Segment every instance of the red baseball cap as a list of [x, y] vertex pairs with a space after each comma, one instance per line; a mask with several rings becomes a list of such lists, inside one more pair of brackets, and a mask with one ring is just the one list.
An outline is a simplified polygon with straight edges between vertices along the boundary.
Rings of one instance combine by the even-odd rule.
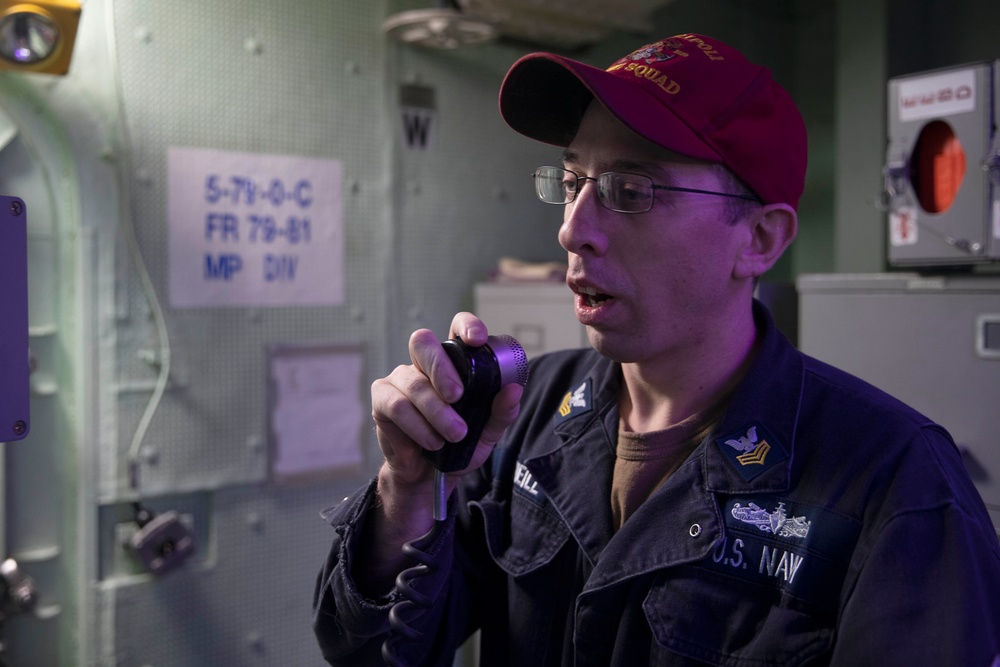
[[604, 70], [551, 53], [532, 53], [513, 63], [502, 84], [499, 96], [500, 114], [515, 131], [534, 139], [562, 147], [572, 142], [589, 100], [596, 98], [627, 127], [652, 142], [680, 154], [727, 166], [767, 204], [783, 202], [795, 208], [804, 188], [807, 154], [806, 130], [800, 113], [787, 91], [774, 81], [769, 70], [746, 59], [739, 51], [709, 37], [689, 33], [666, 38], [643, 47], [622, 58]]

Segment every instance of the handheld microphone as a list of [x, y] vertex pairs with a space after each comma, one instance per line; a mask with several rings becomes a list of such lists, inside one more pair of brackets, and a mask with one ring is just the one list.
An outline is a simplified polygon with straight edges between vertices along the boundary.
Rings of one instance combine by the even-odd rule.
[[514, 383], [526, 386], [528, 379], [528, 367], [527, 358], [523, 349], [516, 339], [508, 335], [490, 335], [485, 344], [479, 347], [470, 347], [459, 338], [445, 341], [442, 345], [459, 374], [464, 388], [462, 397], [451, 405], [465, 421], [468, 428], [466, 436], [460, 441], [446, 444], [437, 451], [424, 450], [423, 454], [438, 471], [445, 472], [456, 472], [468, 467], [490, 414], [493, 400], [503, 386]]

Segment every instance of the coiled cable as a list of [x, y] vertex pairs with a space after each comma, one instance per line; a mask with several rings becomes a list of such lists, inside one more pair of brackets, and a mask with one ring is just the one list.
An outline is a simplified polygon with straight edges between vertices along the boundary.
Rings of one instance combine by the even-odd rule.
[[430, 530], [422, 536], [406, 543], [402, 548], [402, 553], [418, 563], [400, 572], [395, 581], [395, 585], [401, 599], [393, 605], [388, 616], [392, 630], [382, 645], [382, 657], [388, 667], [410, 667], [397, 654], [397, 645], [403, 641], [416, 641], [422, 638], [423, 633], [408, 625], [425, 612], [431, 606], [432, 598], [414, 589], [412, 584], [415, 580], [435, 573], [438, 567], [437, 559], [429, 553], [430, 547], [436, 542], [444, 528], [447, 516], [446, 499], [445, 474], [435, 468], [434, 501], [433, 510], [434, 522]]

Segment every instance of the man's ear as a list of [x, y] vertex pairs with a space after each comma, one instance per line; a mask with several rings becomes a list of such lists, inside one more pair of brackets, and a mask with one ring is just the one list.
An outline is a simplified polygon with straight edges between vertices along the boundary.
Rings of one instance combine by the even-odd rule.
[[756, 278], [767, 272], [777, 261], [797, 235], [797, 216], [795, 210], [786, 204], [772, 204], [764, 206], [741, 223], [750, 225], [747, 243], [741, 248], [734, 267], [734, 276], [738, 278]]

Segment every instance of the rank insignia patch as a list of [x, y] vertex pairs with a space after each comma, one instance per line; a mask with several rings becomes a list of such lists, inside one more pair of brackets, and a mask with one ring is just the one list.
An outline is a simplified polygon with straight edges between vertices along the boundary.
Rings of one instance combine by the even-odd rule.
[[765, 428], [758, 423], [752, 423], [740, 432], [719, 438], [716, 441], [721, 451], [745, 480], [750, 481], [774, 465], [789, 458], [787, 452], [774, 436], [767, 432]]
[[591, 390], [591, 382], [589, 378], [576, 388], [566, 393], [561, 402], [556, 415], [556, 424], [559, 424], [567, 420], [590, 411], [592, 409]]

